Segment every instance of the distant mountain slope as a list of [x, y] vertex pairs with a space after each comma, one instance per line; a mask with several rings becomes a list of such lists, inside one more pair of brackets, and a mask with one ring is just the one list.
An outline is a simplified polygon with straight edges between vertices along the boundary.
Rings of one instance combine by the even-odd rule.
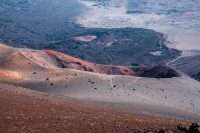
[[13, 46], [35, 48], [40, 49], [42, 45], [47, 44], [51, 37], [57, 37], [60, 33], [66, 34], [70, 34], [73, 30], [73, 32], [77, 32], [74, 27], [73, 23], [76, 16], [83, 12], [83, 7], [77, 1], [73, 0], [61, 0], [57, 1], [53, 0], [0, 0], [0, 42], [6, 42]]
[[[100, 64], [111, 65], [135, 66], [136, 65], [162, 65], [180, 55], [180, 51], [166, 47], [167, 41], [166, 36], [153, 30], [132, 28], [107, 29], [91, 28], [84, 28], [75, 22], [78, 16], [88, 10], [88, 9], [75, 0], [61, 0], [57, 1], [53, 0], [8, 0], [0, 0], [0, 42], [5, 43], [11, 46], [23, 48], [44, 49], [48, 49], [57, 51], [68, 54], [81, 59]], [[91, 36], [95, 38], [90, 41], [86, 41], [75, 38], [86, 37]], [[116, 3], [120, 3], [120, 1], [116, 1]]]
[[198, 52], [193, 52], [196, 54], [189, 56], [185, 57], [181, 57], [178, 59], [174, 61], [169, 63], [169, 67], [170, 66], [176, 69], [185, 73], [191, 77], [199, 81], [200, 81], [200, 52], [196, 51]]

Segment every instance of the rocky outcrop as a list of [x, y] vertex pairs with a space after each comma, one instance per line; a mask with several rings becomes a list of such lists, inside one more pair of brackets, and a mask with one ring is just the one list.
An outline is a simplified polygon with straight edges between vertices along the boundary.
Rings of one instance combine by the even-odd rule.
[[145, 68], [147, 69], [143, 71], [139, 76], [143, 77], [156, 78], [169, 78], [176, 77], [180, 77], [181, 75], [173, 69], [166, 66], [157, 66], [153, 67]]

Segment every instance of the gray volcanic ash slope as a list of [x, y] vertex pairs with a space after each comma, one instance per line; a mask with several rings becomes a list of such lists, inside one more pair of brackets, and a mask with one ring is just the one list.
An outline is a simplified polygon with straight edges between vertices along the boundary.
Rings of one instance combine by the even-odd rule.
[[[155, 65], [162, 65], [180, 56], [181, 51], [165, 46], [169, 43], [166, 35], [153, 30], [138, 28], [122, 28], [112, 27], [112, 29], [105, 28], [84, 28], [83, 26], [91, 23], [87, 21], [87, 14], [84, 5], [72, 0], [67, 1], [63, 0], [56, 1], [52, 0], [37, 0], [33, 1], [29, 0], [20, 0], [12, 1], [0, 0], [0, 42], [2, 42], [22, 49], [13, 48], [4, 45], [0, 45], [0, 81], [4, 83], [20, 86], [34, 90], [62, 96], [72, 97], [77, 99], [110, 103], [114, 103], [133, 107], [145, 113], [197, 120], [199, 120], [200, 114], [200, 105], [199, 101], [200, 93], [200, 83], [166, 66], [160, 66], [152, 67]], [[91, 13], [97, 13], [97, 18], [105, 18], [92, 20], [101, 20], [99, 24], [109, 24], [116, 26], [113, 20], [120, 26], [124, 23], [126, 27], [129, 19], [134, 23], [136, 19], [141, 20], [140, 13], [144, 13], [143, 15], [145, 24], [151, 24], [146, 19], [152, 20], [153, 24], [161, 24], [163, 23], [153, 23], [157, 20], [168, 20], [162, 18], [162, 16], [168, 15], [172, 18], [177, 17], [171, 14], [151, 14], [143, 12], [131, 10], [128, 12], [124, 12], [123, 4], [127, 2], [120, 3], [119, 1], [110, 1], [111, 7], [108, 6], [108, 11], [103, 4], [89, 6]], [[189, 61], [191, 58], [184, 60], [185, 64], [180, 63], [177, 59], [177, 64], [171, 65], [187, 73], [191, 76], [198, 78], [199, 74], [198, 67], [198, 57], [191, 60], [197, 60], [197, 64]], [[196, 14], [182, 14], [192, 19]], [[23, 49], [22, 47], [32, 48], [38, 50], [27, 49]], [[106, 19], [103, 13], [109, 13]], [[169, 13], [177, 11], [175, 10], [170, 10]], [[85, 19], [79, 17], [80, 13]], [[38, 51], [42, 49], [50, 49], [48, 50]], [[133, 16], [133, 20], [128, 17]], [[55, 50], [60, 52], [51, 51]], [[160, 6], [166, 6], [161, 4]], [[96, 16], [92, 14], [92, 17]]]
[[[78, 133], [82, 132], [93, 133], [94, 131], [103, 132], [111, 132], [120, 133], [125, 131], [130, 132], [143, 132], [147, 131], [156, 132], [160, 130], [160, 127], [165, 127], [165, 131], [177, 131], [176, 126], [180, 124], [184, 126], [189, 126], [191, 122], [180, 120], [158, 117], [160, 118], [145, 115], [141, 115], [132, 110], [131, 112], [117, 110], [113, 108], [104, 106], [94, 105], [89, 104], [78, 100], [74, 100], [70, 98], [66, 98], [53, 96], [43, 93], [30, 90], [24, 88], [18, 87], [12, 85], [0, 84], [0, 94], [1, 98], [0, 103], [1, 107], [0, 114], [0, 120], [1, 124], [0, 133], [17, 132], [57, 132], [62, 133], [71, 132]], [[23, 126], [25, 122], [28, 126]]]
[[[144, 113], [173, 117], [196, 120], [199, 120], [200, 116], [200, 105], [199, 101], [200, 93], [200, 83], [186, 76], [182, 75], [181, 76], [167, 67], [143, 68], [139, 68], [139, 70], [145, 69], [143, 77], [138, 77], [138, 75], [132, 76], [110, 75], [102, 74], [98, 73], [103, 71], [106, 67], [100, 65], [87, 62], [53, 51], [39, 51], [27, 49], [17, 49], [1, 45], [0, 50], [1, 48], [0, 80], [4, 83], [20, 86], [34, 90], [62, 96], [72, 97], [78, 99], [89, 101], [95, 101], [118, 104], [122, 107], [128, 105]], [[171, 78], [166, 77], [158, 78], [152, 78], [151, 75], [159, 72], [164, 73], [158, 76], [163, 76], [166, 72], [176, 74]], [[57, 63], [59, 62], [58, 57], [67, 63], [66, 64], [67, 68], [60, 67]], [[85, 72], [83, 68], [90, 68], [96, 71], [97, 73]], [[127, 72], [127, 67], [117, 67], [122, 72]], [[114, 69], [114, 66], [109, 66], [109, 69]], [[131, 71], [136, 73], [136, 68]]]
[[183, 56], [169, 63], [168, 65], [176, 69], [185, 73], [191, 77], [199, 81], [200, 81], [200, 66], [199, 68], [200, 64], [200, 52], [196, 51], [197, 52], [192, 52], [193, 54], [189, 56]]

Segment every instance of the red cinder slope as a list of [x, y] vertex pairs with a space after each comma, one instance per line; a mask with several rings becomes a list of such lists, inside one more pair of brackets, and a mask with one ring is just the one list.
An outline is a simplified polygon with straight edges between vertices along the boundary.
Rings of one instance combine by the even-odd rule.
[[53, 51], [49, 50], [45, 50], [43, 51], [47, 54], [54, 60], [58, 67], [63, 68], [75, 69], [80, 70], [92, 72], [105, 74], [114, 75], [136, 75], [136, 73], [129, 67], [120, 66], [104, 65], [97, 64], [82, 60], [68, 55]]
[[7, 45], [0, 44], [0, 69], [12, 71], [29, 71], [49, 69], [61, 69], [65, 68], [78, 70], [91, 72], [104, 74], [113, 75], [123, 75], [136, 76], [152, 78], [164, 78], [179, 77], [180, 75], [174, 70], [166, 66], [157, 66], [153, 67], [141, 66], [138, 67], [122, 66], [105, 65], [97, 64], [93, 63], [76, 58], [65, 54], [54, 51], [48, 50], [39, 51], [41, 50], [23, 49], [19, 49], [6, 46]]
[[105, 74], [112, 75], [127, 75], [144, 77], [153, 78], [164, 78], [179, 77], [180, 75], [174, 70], [166, 66], [157, 66], [151, 67], [143, 66], [137, 67], [121, 66], [103, 65], [93, 63], [76, 58], [68, 55], [53, 51], [49, 50], [44, 50], [44, 54], [45, 53], [54, 60], [55, 63], [58, 67], [63, 68], [75, 69], [79, 70], [92, 72]]

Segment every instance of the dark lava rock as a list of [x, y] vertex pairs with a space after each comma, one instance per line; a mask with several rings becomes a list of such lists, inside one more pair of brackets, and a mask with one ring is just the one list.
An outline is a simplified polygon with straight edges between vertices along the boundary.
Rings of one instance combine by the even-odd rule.
[[142, 72], [141, 73], [139, 76], [143, 77], [154, 78], [159, 78], [157, 79], [162, 78], [167, 78], [180, 77], [181, 75], [177, 72], [171, 68], [170, 68], [166, 66], [154, 66], [156, 67], [152, 67], [148, 68]]
[[200, 129], [199, 131], [200, 126], [200, 125], [199, 125], [196, 123], [192, 123], [192, 124], [189, 128], [189, 133], [200, 133]]
[[192, 77], [193, 78], [199, 81], [200, 81], [200, 72], [196, 73], [198, 74], [193, 74]]
[[182, 132], [187, 133], [200, 133], [200, 128], [199, 130], [200, 126], [200, 125], [199, 125], [196, 123], [191, 123], [193, 124], [189, 127], [184, 126], [180, 125], [177, 126], [177, 129]]
[[35, 72], [33, 72], [33, 74], [38, 74]]

